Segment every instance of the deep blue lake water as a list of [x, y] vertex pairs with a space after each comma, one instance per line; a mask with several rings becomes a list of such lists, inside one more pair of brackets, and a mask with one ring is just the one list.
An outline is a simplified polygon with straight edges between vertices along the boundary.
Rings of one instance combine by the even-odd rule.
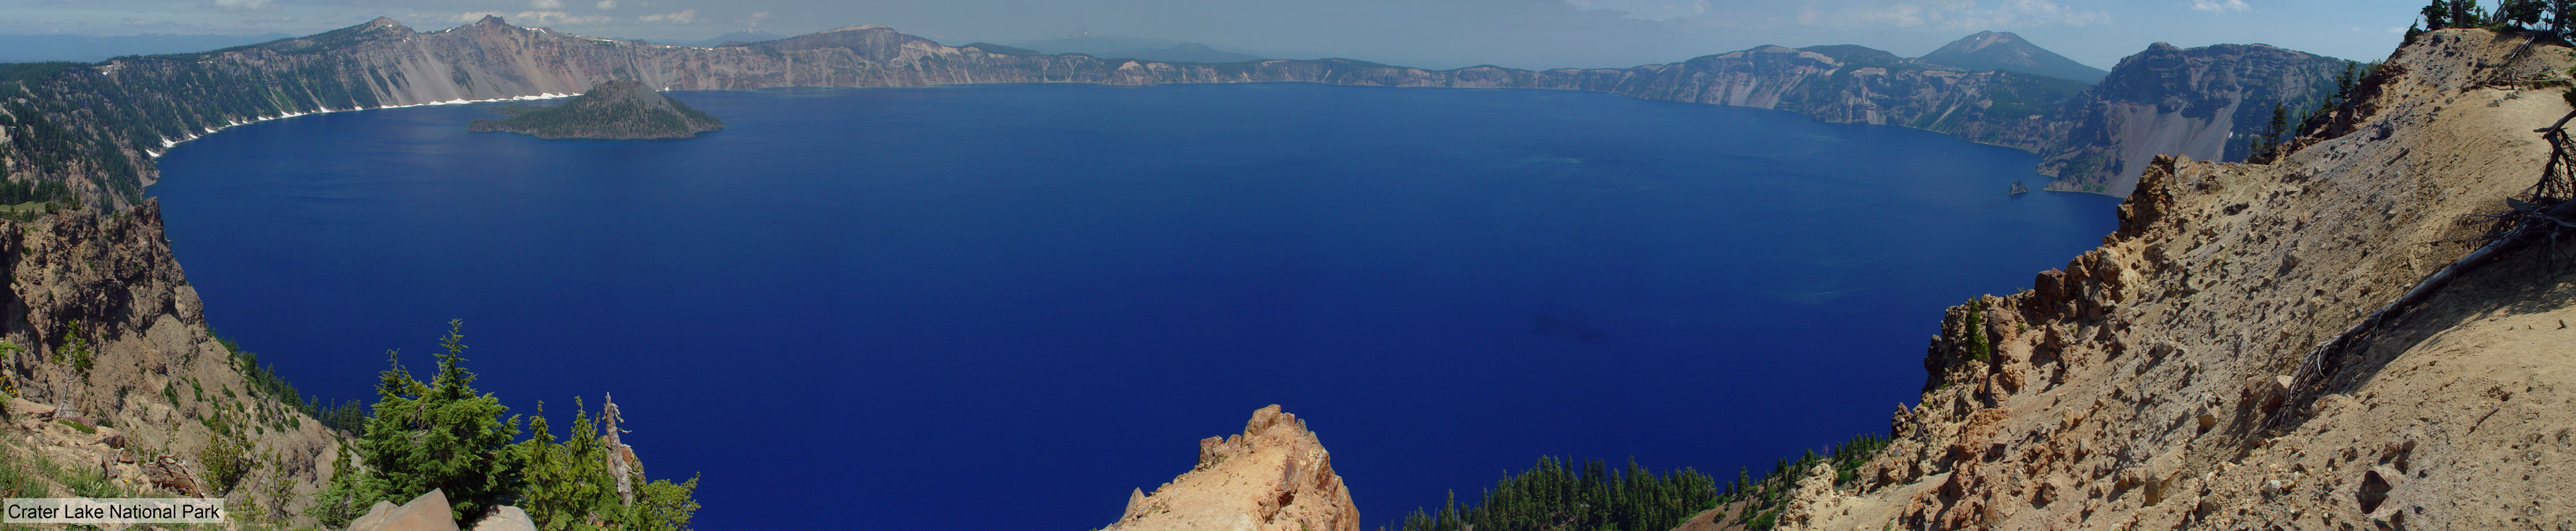
[[561, 426], [575, 397], [613, 393], [652, 476], [704, 475], [700, 529], [817, 527], [813, 508], [837, 508], [820, 527], [903, 529], [1086, 529], [1115, 520], [1132, 488], [1151, 489], [1193, 466], [1198, 438], [1236, 433], [1254, 408], [1279, 403], [1317, 429], [1372, 527], [1459, 489], [1462, 499], [1547, 453], [1731, 473], [1886, 427], [1887, 414], [1918, 395], [1922, 352], [1943, 308], [1979, 294], [2016, 292], [2112, 230], [2114, 198], [2050, 193], [2006, 196], [2008, 182], [2035, 179], [2032, 154], [1900, 127], [1822, 124], [1791, 113], [1555, 91], [1410, 89], [1267, 84], [1130, 87], [1060, 85], [673, 93], [730, 125], [701, 139], [645, 142], [557, 141], [464, 130], [479, 108], [450, 106], [315, 115], [238, 127], [171, 150], [157, 186], [174, 246], [215, 325], [314, 396], [365, 399], [391, 348], [425, 377], [447, 319], [462, 319], [478, 384], [523, 414], [542, 400]]

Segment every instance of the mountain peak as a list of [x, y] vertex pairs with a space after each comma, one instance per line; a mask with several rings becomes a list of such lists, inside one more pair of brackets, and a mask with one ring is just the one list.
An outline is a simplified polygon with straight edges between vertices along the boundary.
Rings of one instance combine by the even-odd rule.
[[2012, 32], [1982, 31], [1948, 44], [1920, 58], [1924, 61], [1979, 71], [2002, 70], [2081, 81], [2087, 83], [2098, 83], [2107, 75], [2106, 71], [2079, 63], [2033, 44]]

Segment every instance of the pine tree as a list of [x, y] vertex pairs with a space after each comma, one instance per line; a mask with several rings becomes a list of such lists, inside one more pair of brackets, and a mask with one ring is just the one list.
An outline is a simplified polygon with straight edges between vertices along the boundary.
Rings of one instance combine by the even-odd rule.
[[698, 487], [699, 478], [694, 476], [685, 482], [674, 483], [666, 479], [653, 481], [643, 485], [636, 503], [630, 508], [626, 522], [628, 531], [685, 531], [700, 506], [694, 499], [694, 490]]
[[2547, 6], [2542, 0], [2501, 0], [2499, 10], [2500, 22], [2507, 23], [2526, 28], [2532, 27], [2542, 20], [2544, 12]]
[[524, 483], [517, 494], [517, 506], [526, 511], [541, 531], [684, 531], [698, 505], [692, 498], [698, 479], [676, 484], [664, 479], [645, 484], [640, 470], [628, 479], [641, 486], [639, 498], [631, 506], [622, 503], [615, 489], [616, 479], [608, 466], [609, 452], [615, 451], [604, 442], [602, 427], [576, 397], [576, 414], [566, 438], [558, 445], [540, 406], [538, 413], [528, 419], [530, 438], [512, 446], [510, 453]]
[[2423, 8], [2420, 13], [2424, 20], [2427, 31], [2438, 31], [2450, 27], [2450, 5], [2444, 0], [2433, 0], [2430, 4]]
[[2265, 136], [2270, 142], [2278, 143], [2284, 140], [2282, 136], [2289, 131], [2288, 114], [2288, 107], [2284, 104], [2276, 103], [2267, 126]]
[[2576, 23], [2576, 10], [2576, 0], [2547, 0], [2548, 21], [2552, 32], [2563, 37], [2570, 28], [2571, 23]]
[[576, 398], [576, 414], [568, 439], [557, 445], [543, 414], [542, 403], [527, 424], [531, 437], [514, 446], [512, 452], [526, 485], [519, 492], [517, 503], [543, 531], [596, 530], [589, 522], [609, 520], [617, 504], [606, 462], [606, 453], [599, 443], [597, 429]]
[[2357, 85], [2361, 75], [2358, 62], [2346, 61], [2343, 69], [2336, 77], [2337, 88], [2334, 98], [2338, 105], [2348, 98], [2349, 94]]
[[330, 527], [342, 527], [365, 512], [374, 501], [387, 499], [382, 493], [372, 490], [378, 483], [369, 481], [368, 472], [358, 466], [355, 446], [343, 444], [338, 447], [332, 467], [333, 474], [324, 489], [314, 495], [315, 503], [304, 512]]
[[505, 453], [518, 432], [518, 417], [502, 418], [507, 409], [493, 395], [476, 392], [470, 385], [476, 376], [463, 368], [461, 320], [455, 320], [441, 343], [446, 352], [439, 355], [439, 371], [427, 385], [415, 379], [395, 360], [392, 367], [380, 374], [379, 397], [358, 448], [373, 472], [374, 491], [396, 502], [439, 488], [450, 501], [454, 518], [467, 521], [498, 504], [517, 487]]

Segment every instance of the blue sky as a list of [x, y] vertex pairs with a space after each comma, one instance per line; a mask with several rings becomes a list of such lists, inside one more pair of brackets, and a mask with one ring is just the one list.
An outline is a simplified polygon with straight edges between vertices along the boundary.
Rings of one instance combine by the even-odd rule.
[[1084, 32], [1181, 40], [1275, 56], [1330, 55], [1440, 68], [1489, 63], [1517, 67], [1612, 67], [1664, 62], [1761, 45], [1859, 44], [1917, 56], [1951, 40], [1981, 30], [2012, 31], [2084, 63], [2104, 68], [2156, 41], [2188, 46], [2222, 43], [2261, 43], [2358, 60], [2384, 58], [2421, 3], [2377, 0], [1789, 0], [1754, 2], [1722, 0], [814, 0], [0, 0], [0, 34], [66, 33], [100, 35], [149, 33], [308, 34], [388, 15], [421, 30], [449, 27], [494, 12], [519, 23], [599, 36], [693, 41], [752, 26], [789, 35], [857, 24], [883, 24], [947, 43], [1028, 41]]

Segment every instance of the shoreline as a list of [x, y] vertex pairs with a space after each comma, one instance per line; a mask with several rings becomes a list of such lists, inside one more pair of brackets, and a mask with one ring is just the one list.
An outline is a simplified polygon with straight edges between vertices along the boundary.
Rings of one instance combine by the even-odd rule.
[[202, 133], [191, 134], [181, 139], [161, 138], [162, 149], [158, 151], [144, 150], [148, 158], [157, 159], [180, 144], [207, 136], [229, 128], [269, 121], [321, 114], [373, 110], [512, 101], [538, 101], [571, 97], [579, 94], [540, 93], [542, 94], [500, 98], [471, 100], [461, 99], [422, 103], [342, 109], [331, 109], [326, 107], [310, 112], [297, 112], [274, 116], [259, 116], [247, 121], [232, 120], [224, 126], [204, 129]]

